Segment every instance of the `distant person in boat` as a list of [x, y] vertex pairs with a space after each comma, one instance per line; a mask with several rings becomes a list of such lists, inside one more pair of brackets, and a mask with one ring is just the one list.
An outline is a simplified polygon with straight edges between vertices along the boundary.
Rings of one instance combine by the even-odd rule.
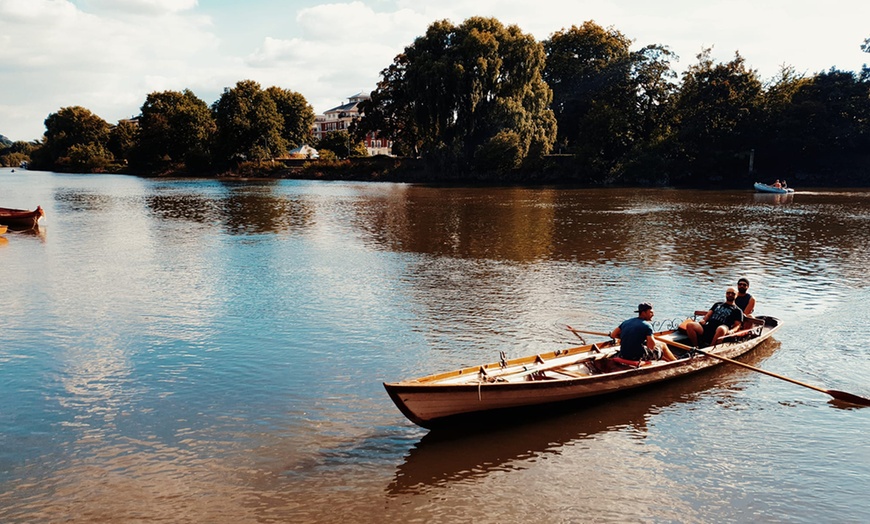
[[627, 320], [623, 322], [611, 332], [611, 338], [620, 340], [620, 348], [618, 356], [624, 359], [633, 361], [648, 360], [661, 360], [672, 361], [677, 359], [665, 344], [655, 341], [653, 337], [653, 328], [650, 322], [654, 315], [653, 306], [648, 303], [640, 303], [637, 310], [638, 316]]
[[698, 347], [715, 346], [721, 338], [739, 330], [742, 325], [744, 318], [743, 312], [735, 303], [738, 290], [733, 287], [727, 287], [724, 302], [716, 302], [700, 321], [691, 321], [685, 327], [689, 339], [694, 346]]
[[749, 283], [748, 279], [744, 278], [740, 278], [737, 283], [737, 295], [734, 301], [737, 306], [741, 309], [746, 317], [752, 317], [756, 301], [752, 295], [748, 293]]
[[778, 188], [782, 188], [782, 185], [778, 178], [772, 185], [772, 187]]
[[787, 184], [786, 180], [782, 180], [781, 185], [782, 188], [785, 189], [788, 187]]

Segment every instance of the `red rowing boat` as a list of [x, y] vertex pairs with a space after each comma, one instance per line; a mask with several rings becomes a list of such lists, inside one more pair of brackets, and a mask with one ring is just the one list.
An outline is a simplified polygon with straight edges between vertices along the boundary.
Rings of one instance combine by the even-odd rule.
[[0, 208], [0, 224], [8, 226], [11, 229], [24, 230], [37, 228], [39, 219], [45, 215], [40, 205], [34, 211], [5, 208]]

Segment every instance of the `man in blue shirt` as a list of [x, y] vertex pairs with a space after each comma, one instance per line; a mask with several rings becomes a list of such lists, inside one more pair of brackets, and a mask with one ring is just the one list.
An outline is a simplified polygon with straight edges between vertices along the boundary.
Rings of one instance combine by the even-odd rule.
[[620, 346], [619, 357], [628, 360], [634, 361], [663, 359], [667, 361], [677, 360], [666, 345], [660, 342], [656, 342], [653, 337], [653, 328], [651, 323], [654, 313], [652, 305], [648, 303], [640, 303], [637, 310], [638, 316], [625, 321], [612, 331], [611, 335], [612, 339], [620, 339]]

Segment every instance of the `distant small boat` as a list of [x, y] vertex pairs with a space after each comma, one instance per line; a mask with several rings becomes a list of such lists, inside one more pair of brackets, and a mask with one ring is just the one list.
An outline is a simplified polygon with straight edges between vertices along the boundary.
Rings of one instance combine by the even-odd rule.
[[754, 187], [757, 192], [783, 194], [790, 193], [794, 193], [794, 189], [790, 188], [783, 188], [775, 187], [771, 185], [755, 182]]
[[12, 229], [24, 230], [37, 228], [39, 219], [44, 216], [44, 212], [40, 205], [35, 210], [31, 211], [25, 210], [5, 208], [0, 208], [0, 222]]

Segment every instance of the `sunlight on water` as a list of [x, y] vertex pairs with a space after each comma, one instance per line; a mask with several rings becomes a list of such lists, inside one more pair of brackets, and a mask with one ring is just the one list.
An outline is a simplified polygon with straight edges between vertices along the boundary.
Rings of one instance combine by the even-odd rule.
[[[47, 209], [41, 231], [0, 236], [4, 340], [0, 355], [0, 521], [336, 522], [563, 521], [865, 521], [870, 511], [863, 489], [870, 477], [870, 461], [858, 443], [868, 431], [867, 411], [834, 404], [823, 394], [740, 369], [729, 367], [585, 408], [472, 432], [427, 432], [402, 418], [380, 383], [497, 360], [500, 350], [513, 357], [564, 348], [580, 342], [564, 325], [609, 332], [643, 301], [653, 301], [660, 324], [710, 307], [740, 275], [750, 278], [760, 313], [782, 317], [786, 327], [745, 361], [817, 385], [870, 397], [870, 297], [866, 276], [870, 254], [870, 192], [808, 191], [786, 196], [714, 191], [487, 188], [284, 181], [236, 182], [0, 172], [1, 206]], [[837, 503], [821, 494], [837, 485]]]

